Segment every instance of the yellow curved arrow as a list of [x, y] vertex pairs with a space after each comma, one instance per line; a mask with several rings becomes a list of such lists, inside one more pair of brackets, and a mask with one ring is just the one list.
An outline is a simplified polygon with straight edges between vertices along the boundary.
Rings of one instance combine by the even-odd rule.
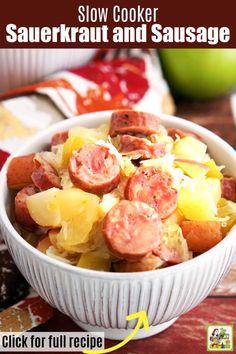
[[147, 316], [146, 311], [142, 311], [126, 316], [126, 320], [128, 321], [136, 319], [138, 319], [137, 323], [134, 329], [129, 335], [128, 337], [118, 344], [109, 348], [105, 349], [93, 350], [84, 350], [83, 353], [90, 354], [99, 354], [108, 353], [116, 350], [122, 347], [130, 341], [136, 334], [143, 324], [143, 327], [145, 331], [149, 331], [149, 325]]

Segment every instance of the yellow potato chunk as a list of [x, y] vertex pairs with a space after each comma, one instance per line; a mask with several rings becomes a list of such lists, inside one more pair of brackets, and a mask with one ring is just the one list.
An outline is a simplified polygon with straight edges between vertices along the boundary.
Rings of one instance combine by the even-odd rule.
[[191, 220], [201, 221], [214, 220], [216, 215], [217, 210], [216, 205], [212, 191], [208, 183], [204, 180], [194, 180], [183, 186], [180, 189], [178, 204], [178, 207], [183, 214], [186, 219]]
[[82, 242], [80, 241], [76, 242], [72, 241], [76, 238], [79, 230], [80, 234], [79, 241], [82, 236], [82, 240], [88, 234], [94, 222], [97, 221], [99, 212], [99, 197], [93, 194], [87, 193], [79, 189], [75, 188], [60, 190], [56, 188], [52, 188], [33, 195], [27, 198], [27, 205], [31, 216], [39, 225], [54, 228], [62, 226], [63, 234], [67, 240], [66, 243], [73, 245]]
[[[73, 212], [73, 216], [68, 220], [62, 222], [62, 228], [59, 234], [57, 239], [59, 248], [60, 246], [65, 250], [72, 251], [72, 246], [76, 246], [90, 242], [89, 241], [89, 234], [99, 217], [99, 207], [98, 209], [99, 201], [99, 197], [95, 198], [92, 198], [85, 201]], [[67, 217], [70, 216], [66, 214], [66, 211], [64, 211], [64, 216]]]
[[207, 176], [210, 177], [221, 179], [223, 178], [223, 175], [213, 159], [211, 159], [203, 164], [205, 164], [205, 165], [209, 167], [209, 169], [207, 173]]
[[45, 227], [55, 228], [61, 226], [61, 217], [60, 208], [57, 201], [57, 195], [60, 190], [56, 188], [52, 188], [45, 191], [41, 192], [28, 197], [26, 201], [29, 212], [33, 220], [38, 224]]
[[183, 159], [179, 159], [175, 160], [175, 165], [183, 170], [185, 174], [192, 178], [199, 178], [204, 177], [207, 173], [209, 168], [205, 165], [201, 163], [194, 161]]
[[94, 249], [93, 243], [89, 241], [90, 242], [82, 243], [77, 245], [73, 245], [71, 246], [67, 244], [62, 243], [64, 247], [63, 248], [60, 242], [60, 236], [61, 230], [57, 229], [56, 231], [55, 229], [49, 231], [48, 235], [51, 243], [57, 251], [61, 253], [66, 252], [67, 254], [71, 254], [73, 255], [82, 253], [90, 251]]
[[71, 246], [79, 244], [88, 242], [89, 238], [89, 232], [91, 231], [93, 224], [96, 220], [93, 216], [88, 215], [88, 213], [84, 211], [70, 220], [66, 222], [62, 222], [62, 228], [58, 236], [58, 242], [59, 246], [60, 246], [66, 250], [66, 245]]
[[111, 264], [111, 260], [109, 256], [109, 254], [100, 253], [99, 251], [92, 251], [90, 252], [89, 252], [82, 254], [77, 265], [78, 267], [96, 270], [103, 271], [109, 271], [110, 269]]
[[215, 202], [217, 204], [221, 197], [221, 184], [219, 179], [218, 178], [208, 177], [207, 179], [206, 177], [206, 182], [211, 190], [212, 195]]
[[187, 136], [179, 140], [176, 140], [174, 144], [173, 153], [174, 154], [179, 158], [187, 159], [191, 160], [195, 160], [199, 162], [203, 161], [205, 154], [207, 150], [207, 145], [197, 139], [194, 138], [190, 136]]
[[62, 157], [62, 166], [65, 167], [68, 165], [69, 161], [73, 151], [76, 150], [80, 149], [84, 144], [89, 143], [83, 137], [73, 136], [71, 137], [69, 137], [64, 144], [63, 148]]
[[61, 214], [61, 218], [63, 221], [67, 221], [73, 218], [74, 216], [79, 215], [85, 211], [85, 210], [96, 215], [97, 215], [97, 210], [99, 202], [99, 197], [93, 194], [89, 193], [83, 191], [78, 188], [70, 188], [68, 189], [60, 190], [56, 197], [59, 205]]

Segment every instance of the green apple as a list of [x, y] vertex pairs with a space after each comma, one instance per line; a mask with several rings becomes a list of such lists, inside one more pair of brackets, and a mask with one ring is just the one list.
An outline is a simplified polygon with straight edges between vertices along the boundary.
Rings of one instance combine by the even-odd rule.
[[174, 49], [159, 49], [159, 52], [164, 73], [172, 90], [176, 95], [183, 96], [195, 99], [209, 99], [223, 94], [230, 90], [236, 83], [236, 49], [218, 49], [213, 48], [209, 49]]

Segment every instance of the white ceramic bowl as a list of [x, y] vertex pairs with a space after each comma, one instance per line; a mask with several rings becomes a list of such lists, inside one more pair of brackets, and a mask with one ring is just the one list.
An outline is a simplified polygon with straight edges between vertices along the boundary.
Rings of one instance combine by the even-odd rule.
[[86, 49], [82, 48], [69, 49], [55, 48], [34, 48], [30, 49], [22, 48], [9, 48], [7, 49], [0, 49], [0, 92], [12, 89], [39, 81], [45, 76], [53, 73], [59, 70], [82, 66], [88, 62], [93, 57], [96, 52], [96, 49], [90, 48]]
[[[154, 271], [135, 273], [109, 273], [77, 268], [48, 257], [40, 252], [29, 244], [17, 233], [8, 217], [10, 198], [6, 183], [6, 173], [9, 162], [7, 162], [1, 173], [0, 180], [0, 216], [2, 233], [15, 262], [25, 277], [35, 290], [48, 302], [70, 317], [83, 329], [96, 331], [100, 330], [104, 331], [107, 338], [122, 339], [126, 337], [134, 327], [136, 321], [126, 322], [126, 315], [142, 310], [146, 311], [151, 328], [149, 332], [139, 331], [137, 338], [141, 338], [152, 335], [161, 331], [173, 323], [177, 317], [193, 308], [201, 302], [217, 284], [229, 269], [235, 256], [236, 246], [236, 227], [219, 244], [207, 252], [185, 263]], [[168, 116], [161, 115], [162, 123], [167, 127], [175, 127], [192, 131], [198, 134], [208, 143], [209, 151], [219, 164], [224, 164], [229, 167], [228, 172], [236, 177], [236, 152], [224, 141], [209, 131], [197, 125], [182, 119]], [[40, 133], [17, 152], [15, 156], [39, 151], [47, 144], [54, 133], [78, 125], [90, 127], [95, 127], [109, 119], [111, 112], [99, 112], [84, 115], [61, 122]]]

